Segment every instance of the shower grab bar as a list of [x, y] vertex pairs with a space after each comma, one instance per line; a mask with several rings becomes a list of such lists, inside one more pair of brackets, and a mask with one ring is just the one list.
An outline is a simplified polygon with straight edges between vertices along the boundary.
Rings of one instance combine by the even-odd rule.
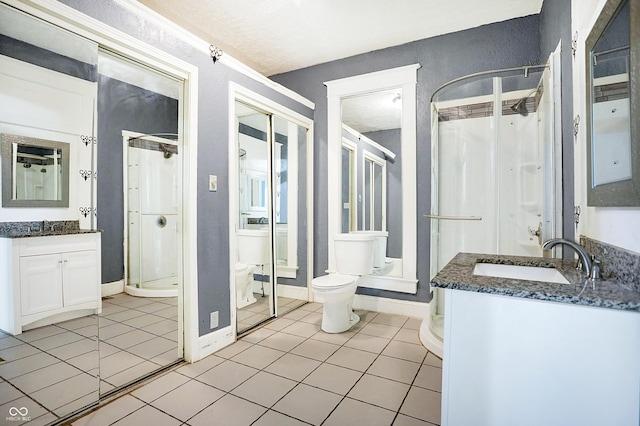
[[482, 216], [455, 216], [437, 215], [433, 215], [430, 214], [422, 216], [433, 219], [444, 220], [469, 220], [478, 221], [482, 220]]

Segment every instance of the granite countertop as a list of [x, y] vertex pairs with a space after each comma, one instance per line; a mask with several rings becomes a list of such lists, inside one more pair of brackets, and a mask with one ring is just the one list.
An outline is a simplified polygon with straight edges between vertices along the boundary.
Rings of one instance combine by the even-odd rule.
[[0, 238], [17, 238], [40, 237], [66, 235], [83, 234], [101, 232], [101, 230], [96, 230], [80, 229], [79, 225], [79, 221], [75, 220], [69, 221], [48, 221], [17, 222], [0, 222]]
[[[579, 295], [585, 283], [584, 273], [575, 269], [575, 261], [549, 258], [463, 253], [458, 253], [431, 281], [432, 286], [442, 288], [493, 294], [573, 304], [640, 312], [640, 293], [616, 280], [608, 280], [596, 281], [596, 287], [593, 291], [590, 281], [583, 293]], [[556, 268], [571, 284], [562, 284], [474, 275], [473, 270], [476, 263], [487, 263], [526, 266], [551, 267]]]
[[64, 230], [44, 231], [28, 232], [19, 230], [0, 232], [0, 238], [18, 238], [39, 237], [52, 236], [67, 235], [84, 234], [101, 232], [101, 230], [71, 229], [73, 230]]

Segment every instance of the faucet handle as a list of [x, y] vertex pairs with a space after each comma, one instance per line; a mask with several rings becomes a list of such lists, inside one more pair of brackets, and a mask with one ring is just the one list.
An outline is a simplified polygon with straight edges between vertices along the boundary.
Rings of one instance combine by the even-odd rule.
[[[589, 278], [593, 280], [600, 280], [602, 279], [602, 275], [601, 262], [594, 257], [596, 256], [592, 256], [592, 265], [591, 272]], [[594, 286], [595, 288], [595, 283]]]

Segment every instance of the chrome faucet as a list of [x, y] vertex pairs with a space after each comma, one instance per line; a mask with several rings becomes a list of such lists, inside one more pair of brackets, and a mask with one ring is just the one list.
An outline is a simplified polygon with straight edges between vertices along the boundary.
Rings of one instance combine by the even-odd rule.
[[568, 246], [574, 249], [577, 253], [580, 259], [582, 267], [582, 270], [586, 273], [587, 277], [591, 277], [592, 263], [589, 255], [583, 247], [576, 243], [572, 241], [560, 238], [557, 238], [546, 241], [542, 245], [543, 250], [551, 249], [551, 248], [558, 244], [563, 244]]

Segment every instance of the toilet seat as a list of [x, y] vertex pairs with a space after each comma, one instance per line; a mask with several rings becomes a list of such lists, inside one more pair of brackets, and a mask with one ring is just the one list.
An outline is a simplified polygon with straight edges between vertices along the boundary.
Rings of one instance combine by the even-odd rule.
[[314, 278], [312, 281], [312, 287], [321, 291], [325, 291], [338, 289], [349, 286], [355, 283], [359, 277], [358, 276], [343, 274], [336, 273]]

